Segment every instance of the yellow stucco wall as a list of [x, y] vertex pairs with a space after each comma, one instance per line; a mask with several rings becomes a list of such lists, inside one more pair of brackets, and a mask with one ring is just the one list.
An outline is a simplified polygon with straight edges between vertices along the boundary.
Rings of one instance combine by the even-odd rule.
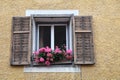
[[[0, 0], [0, 80], [81, 80], [120, 80], [120, 32], [120, 0]], [[95, 54], [96, 64], [92, 66], [84, 65], [86, 66], [81, 66], [81, 73], [67, 73], [67, 75], [66, 77], [66, 73], [24, 73], [23, 71], [23, 67], [12, 67], [9, 65], [10, 51], [11, 30], [11, 18], [14, 16], [25, 16], [25, 12], [27, 9], [40, 10], [46, 10], [50, 9], [55, 10], [66, 10], [70, 9], [75, 10], [79, 10], [80, 12], [79, 16], [80, 15], [86, 15], [84, 16], [91, 15], [93, 16], [93, 24], [94, 38], [95, 50]], [[81, 76], [76, 78], [78, 79], [75, 79], [76, 76], [80, 76], [79, 75]], [[50, 78], [46, 78], [46, 76], [48, 77]]]

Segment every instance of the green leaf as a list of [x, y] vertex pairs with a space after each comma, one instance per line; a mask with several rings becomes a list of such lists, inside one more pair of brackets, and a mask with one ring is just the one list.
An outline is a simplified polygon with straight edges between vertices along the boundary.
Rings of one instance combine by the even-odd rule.
[[41, 53], [37, 56], [40, 58], [40, 57], [44, 57], [45, 55], [45, 53]]

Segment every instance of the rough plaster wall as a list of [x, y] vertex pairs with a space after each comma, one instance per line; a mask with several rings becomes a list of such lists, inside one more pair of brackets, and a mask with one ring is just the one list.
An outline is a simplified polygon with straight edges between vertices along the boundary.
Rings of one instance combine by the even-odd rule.
[[[0, 53], [0, 80], [80, 80], [120, 80], [120, 35], [119, 37], [120, 31], [120, 0], [0, 0]], [[47, 10], [45, 9], [59, 10], [76, 9], [80, 11], [80, 15], [92, 15], [93, 17], [93, 26], [94, 36], [95, 52], [96, 64], [92, 66], [87, 66], [89, 65], [83, 66], [81, 67], [82, 73], [76, 75], [81, 75], [80, 78], [81, 79], [75, 79], [75, 73], [65, 73], [23, 73], [23, 67], [12, 67], [9, 65], [10, 51], [11, 28], [11, 17], [14, 16], [24, 16], [25, 14], [25, 10], [27, 9], [38, 9]], [[46, 77], [50, 77], [52, 78], [48, 79]], [[56, 76], [53, 78], [54, 74]]]

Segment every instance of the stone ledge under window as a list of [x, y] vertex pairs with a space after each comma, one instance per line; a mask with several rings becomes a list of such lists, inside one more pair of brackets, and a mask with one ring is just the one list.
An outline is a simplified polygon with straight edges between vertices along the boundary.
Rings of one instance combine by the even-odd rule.
[[25, 72], [80, 72], [80, 66], [77, 66], [77, 65], [73, 67], [72, 65], [52, 65], [50, 66], [45, 66], [47, 67], [43, 66], [35, 67], [31, 67], [25, 66], [24, 71]]

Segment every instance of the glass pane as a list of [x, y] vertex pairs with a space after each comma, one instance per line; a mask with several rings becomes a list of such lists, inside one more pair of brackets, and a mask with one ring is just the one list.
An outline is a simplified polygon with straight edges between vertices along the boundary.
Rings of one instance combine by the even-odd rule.
[[64, 26], [57, 26], [53, 27], [56, 29], [54, 29], [55, 33], [55, 46], [62, 47], [64, 45], [66, 45], [66, 27]]
[[49, 26], [40, 26], [39, 29], [39, 48], [49, 46], [50, 48], [51, 44], [51, 37], [50, 39], [51, 35], [51, 27]]

